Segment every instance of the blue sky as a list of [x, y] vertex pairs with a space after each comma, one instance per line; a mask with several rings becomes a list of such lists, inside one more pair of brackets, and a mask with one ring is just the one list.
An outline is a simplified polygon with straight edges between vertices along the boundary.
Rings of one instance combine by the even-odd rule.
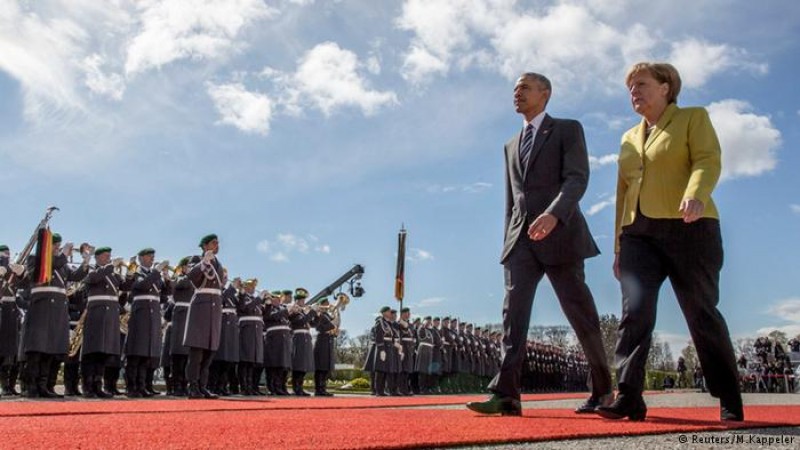
[[[0, 201], [4, 204], [0, 240], [18, 251], [49, 204], [61, 207], [51, 226], [68, 240], [112, 246], [116, 255], [128, 257], [146, 245], [158, 249], [157, 258], [175, 260], [194, 252], [199, 238], [210, 231], [221, 235], [221, 261], [236, 275], [260, 278], [260, 288], [279, 289], [303, 286], [315, 292], [356, 263], [364, 264], [366, 296], [353, 302], [344, 317], [344, 326], [355, 336], [368, 327], [376, 310], [392, 301], [396, 234], [402, 222], [408, 227], [407, 302], [417, 314], [454, 314], [476, 323], [499, 322], [502, 299], [502, 268], [498, 263], [503, 227], [503, 143], [522, 126], [512, 107], [512, 86], [519, 72], [531, 70], [549, 75], [555, 87], [548, 111], [555, 116], [577, 118], [584, 124], [594, 172], [582, 205], [603, 255], [587, 261], [587, 277], [601, 313], [620, 313], [620, 290], [611, 273], [615, 158], [621, 133], [639, 120], [631, 110], [622, 80], [627, 66], [642, 59], [674, 62], [685, 80], [679, 104], [708, 106], [723, 146], [724, 176], [714, 195], [721, 211], [726, 255], [720, 305], [735, 339], [778, 328], [792, 335], [800, 333], [800, 289], [797, 284], [800, 249], [800, 157], [792, 144], [800, 139], [800, 104], [796, 80], [800, 27], [800, 6], [796, 2], [586, 0], [560, 1], [467, 0], [348, 1], [318, 0], [25, 1], [1, 0], [0, 13]], [[656, 330], [678, 352], [689, 336], [670, 288], [665, 286]], [[548, 282], [540, 287], [533, 313], [534, 324], [566, 324]]]

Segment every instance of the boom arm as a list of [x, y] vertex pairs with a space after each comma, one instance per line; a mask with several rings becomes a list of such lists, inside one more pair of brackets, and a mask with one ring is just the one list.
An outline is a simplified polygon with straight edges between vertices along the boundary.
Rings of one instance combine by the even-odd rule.
[[308, 306], [315, 304], [323, 298], [327, 297], [334, 293], [337, 288], [353, 279], [360, 279], [364, 272], [363, 266], [356, 264], [353, 268], [341, 276], [335, 281], [315, 295], [304, 304]]

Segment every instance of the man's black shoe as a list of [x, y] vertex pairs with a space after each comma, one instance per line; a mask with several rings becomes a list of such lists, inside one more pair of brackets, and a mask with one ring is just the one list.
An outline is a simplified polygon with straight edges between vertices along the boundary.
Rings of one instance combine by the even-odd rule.
[[632, 421], [641, 421], [645, 420], [647, 409], [645, 403], [640, 395], [633, 395], [619, 394], [610, 406], [600, 406], [596, 408], [595, 412], [601, 416], [608, 419], [617, 419], [628, 418]]
[[720, 420], [724, 422], [740, 422], [744, 420], [744, 416], [741, 396], [739, 395], [733, 398], [723, 399], [720, 400]]
[[521, 416], [522, 414], [521, 401], [507, 397], [502, 397], [496, 394], [483, 402], [470, 402], [466, 404], [467, 408], [473, 411], [483, 414], [498, 414], [512, 416]]
[[575, 410], [575, 413], [579, 414], [594, 413], [599, 406], [609, 406], [614, 402], [614, 397], [612, 393], [609, 393], [598, 397], [594, 395], [590, 396], [589, 399]]

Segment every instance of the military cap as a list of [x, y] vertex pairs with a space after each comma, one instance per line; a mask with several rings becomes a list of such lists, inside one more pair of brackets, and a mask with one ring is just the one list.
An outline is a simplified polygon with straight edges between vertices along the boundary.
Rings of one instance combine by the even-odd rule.
[[446, 316], [442, 318], [442, 321], [449, 321], [452, 319], [448, 316]]
[[151, 248], [144, 248], [138, 252], [138, 256], [142, 256], [155, 254], [155, 249]]
[[431, 320], [431, 316], [426, 316], [422, 319], [425, 320]]
[[218, 239], [218, 236], [215, 234], [209, 234], [205, 236], [200, 240], [200, 245], [201, 247], [206, 245], [212, 241]]
[[243, 282], [244, 285], [256, 285], [258, 284], [258, 280], [255, 278], [250, 278], [252, 279], [248, 279]]
[[292, 295], [294, 291], [290, 290], [287, 289], [280, 292], [279, 295]]
[[323, 297], [318, 303], [321, 305], [329, 305], [330, 303], [329, 298], [327, 297]]
[[95, 250], [94, 255], [97, 256], [103, 253], [111, 253], [112, 251], [113, 250], [109, 247], [100, 247]]
[[440, 321], [440, 318], [439, 317], [435, 317], [434, 316], [433, 321]]
[[191, 258], [187, 256], [181, 259], [178, 264], [180, 266], [185, 266], [190, 263]]
[[410, 312], [410, 308], [408, 307], [404, 307], [399, 311], [402, 313], [406, 313]]
[[385, 306], [381, 308], [380, 311], [381, 314], [385, 313], [392, 310], [391, 309], [389, 306]]
[[6, 245], [0, 245], [0, 251], [9, 251], [9, 247]]
[[417, 317], [413, 319], [413, 323], [417, 323], [421, 322], [421, 318], [419, 317]]
[[273, 292], [272, 290], [270, 294], [273, 296], [281, 296], [282, 294], [283, 293], [279, 290], [274, 290]]
[[302, 288], [297, 288], [294, 293], [294, 298], [297, 299], [304, 299], [308, 297], [308, 291], [304, 288], [300, 287]]
[[390, 311], [392, 314], [396, 314], [397, 312], [397, 310], [392, 308]]
[[53, 233], [52, 236], [52, 243], [58, 243], [62, 242], [62, 238], [60, 234], [58, 233]]

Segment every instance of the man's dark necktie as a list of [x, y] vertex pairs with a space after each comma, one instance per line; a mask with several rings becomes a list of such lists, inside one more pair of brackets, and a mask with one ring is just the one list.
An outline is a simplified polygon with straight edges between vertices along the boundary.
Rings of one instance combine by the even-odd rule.
[[523, 169], [527, 166], [529, 157], [532, 149], [533, 143], [533, 130], [534, 128], [532, 124], [528, 124], [525, 129], [525, 131], [522, 142], [519, 149], [520, 159]]

